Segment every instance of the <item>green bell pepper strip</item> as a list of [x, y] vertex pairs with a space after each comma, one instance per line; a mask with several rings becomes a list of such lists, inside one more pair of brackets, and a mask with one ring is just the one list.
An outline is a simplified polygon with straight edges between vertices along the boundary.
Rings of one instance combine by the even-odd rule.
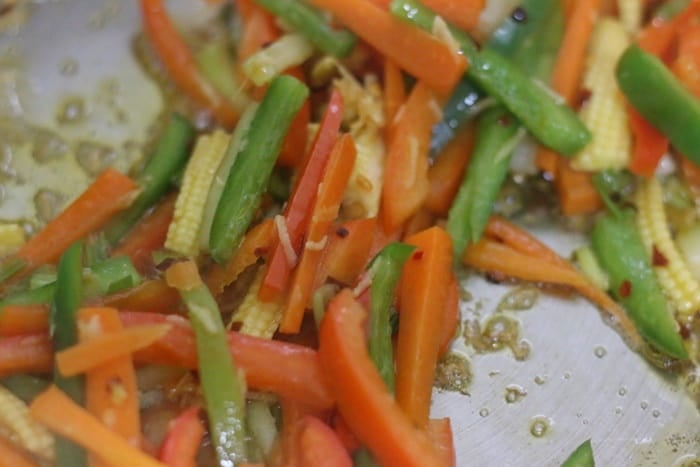
[[338, 57], [345, 57], [352, 51], [358, 38], [351, 31], [344, 29], [334, 29], [328, 22], [320, 11], [302, 1], [296, 0], [253, 0], [259, 5], [273, 14], [279, 17], [293, 29], [303, 35], [320, 50], [328, 54]]
[[482, 235], [492, 211], [493, 203], [507, 174], [513, 150], [524, 135], [518, 123], [500, 106], [486, 112], [479, 118], [475, 145], [466, 175], [448, 212], [446, 229], [452, 238], [455, 257], [460, 258], [464, 249], [468, 243], [477, 241]]
[[172, 114], [164, 131], [158, 141], [155, 149], [151, 157], [136, 179], [142, 191], [128, 209], [115, 218], [107, 227], [105, 231], [105, 237], [111, 246], [117, 244], [133, 227], [145, 213], [167, 190], [174, 175], [183, 169], [189, 155], [190, 143], [194, 136], [195, 130], [188, 120], [178, 114]]
[[586, 440], [574, 450], [566, 460], [562, 463], [561, 467], [595, 467], [595, 463], [590, 440]]
[[247, 136], [247, 143], [237, 155], [229, 173], [212, 221], [209, 243], [212, 258], [219, 263], [225, 262], [237, 247], [252, 220], [267, 187], [285, 136], [293, 119], [308, 95], [308, 87], [293, 77], [282, 75], [275, 78], [270, 85], [252, 120]]
[[33, 375], [21, 374], [17, 374], [4, 377], [5, 378], [0, 379], [0, 384], [24, 402], [30, 404], [34, 398], [48, 388], [50, 384], [48, 380]]
[[[82, 268], [83, 298], [88, 299], [94, 298], [128, 289], [134, 287], [140, 283], [142, 279], [129, 257], [120, 256], [109, 258], [88, 268]], [[55, 275], [52, 281], [39, 287], [16, 292], [0, 300], [0, 314], [4, 306], [11, 304], [22, 305], [50, 303], [53, 299], [58, 286]], [[49, 272], [43, 273], [48, 276]]]
[[[210, 427], [210, 435], [220, 466], [232, 466], [247, 461], [247, 432], [245, 418], [245, 383], [239, 377], [239, 373], [233, 361], [228, 345], [228, 338], [217, 303], [209, 290], [199, 277], [194, 263], [190, 262], [191, 268], [196, 276], [193, 285], [186, 288], [177, 288], [189, 312], [188, 314], [195, 336], [199, 375]], [[173, 267], [183, 266], [177, 264]]]
[[392, 333], [391, 318], [396, 286], [400, 278], [404, 263], [408, 260], [415, 249], [415, 246], [394, 241], [383, 248], [370, 263], [369, 268], [372, 279], [370, 290], [370, 302], [368, 352], [390, 392], [394, 393], [394, 383], [395, 377], [393, 352], [391, 339]]
[[[82, 275], [82, 242], [75, 242], [62, 255], [59, 261], [55, 292], [49, 316], [50, 332], [56, 352], [65, 349], [78, 343], [77, 312], [81, 304], [83, 296]], [[83, 448], [64, 438], [57, 435], [55, 445], [55, 466], [60, 467], [79, 467], [87, 465], [87, 456]], [[54, 373], [54, 384], [74, 401], [80, 405], [84, 403], [84, 384], [82, 376], [65, 377], [55, 368]]]
[[696, 164], [700, 164], [700, 101], [692, 95], [664, 64], [661, 60], [646, 52], [636, 45], [632, 45], [624, 52], [617, 65], [616, 71], [617, 83], [631, 105], [653, 126], [666, 135], [672, 144], [678, 151]]
[[672, 357], [679, 359], [687, 359], [688, 355], [678, 331], [678, 326], [668, 305], [666, 299], [653, 271], [647, 252], [639, 235], [631, 212], [627, 211], [618, 215], [608, 214], [598, 219], [591, 234], [591, 245], [599, 262], [609, 275], [612, 294], [624, 307], [641, 335], [656, 349]]
[[[583, 148], [591, 140], [591, 135], [572, 109], [562, 102], [558, 102], [545, 88], [534, 81], [511, 60], [488, 48], [480, 50], [468, 35], [459, 29], [451, 27], [450, 31], [459, 44], [469, 63], [467, 75], [473, 82], [488, 94], [498, 99], [510, 112], [514, 114], [535, 138], [545, 145], [566, 156], [571, 156]], [[398, 18], [427, 31], [431, 31], [436, 14], [415, 0], [392, 0], [390, 10]]]

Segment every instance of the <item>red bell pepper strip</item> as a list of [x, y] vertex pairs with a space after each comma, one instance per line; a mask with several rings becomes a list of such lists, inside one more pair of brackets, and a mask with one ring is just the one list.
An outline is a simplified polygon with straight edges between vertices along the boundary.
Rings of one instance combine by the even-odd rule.
[[426, 433], [416, 429], [411, 421], [402, 411], [392, 397], [373, 364], [367, 352], [363, 330], [367, 313], [355, 300], [350, 289], [344, 289], [330, 303], [320, 329], [319, 359], [331, 392], [337, 403], [338, 411], [358, 438], [371, 452], [380, 464], [423, 467], [441, 466], [440, 458]]
[[180, 415], [170, 422], [168, 432], [159, 450], [158, 459], [170, 467], [196, 467], [196, 456], [206, 429], [199, 417], [200, 407], [194, 406], [183, 411]]
[[444, 467], [454, 467], [456, 464], [456, 457], [454, 447], [454, 442], [450, 418], [430, 419], [427, 426], [428, 434], [442, 459]]
[[332, 429], [316, 417], [306, 415], [301, 422], [301, 428], [300, 439], [302, 464], [306, 467], [351, 467], [353, 464], [352, 460], [340, 440]]
[[168, 15], [163, 0], [140, 0], [141, 12], [143, 17], [144, 29], [160, 60], [177, 87], [189, 96], [194, 102], [210, 111], [215, 118], [223, 125], [228, 128], [233, 128], [238, 118], [238, 114], [231, 104], [212, 87], [204, 78], [198, 70], [192, 54], [187, 45], [179, 34]]
[[[296, 181], [284, 213], [289, 239], [296, 253], [300, 252], [304, 235], [307, 229], [311, 216], [309, 208], [313, 203], [325, 168], [338, 135], [343, 113], [343, 103], [341, 93], [334, 88], [327, 108], [300, 175]], [[289, 264], [287, 257], [282, 246], [278, 240], [274, 247], [259, 292], [260, 299], [264, 301], [271, 301], [279, 297], [286, 287], [293, 265]]]
[[631, 172], [637, 175], [649, 178], [653, 176], [660, 160], [669, 148], [669, 141], [661, 132], [654, 127], [635, 110], [629, 105], [627, 109], [629, 125], [633, 135], [634, 139], [632, 156], [628, 167]]

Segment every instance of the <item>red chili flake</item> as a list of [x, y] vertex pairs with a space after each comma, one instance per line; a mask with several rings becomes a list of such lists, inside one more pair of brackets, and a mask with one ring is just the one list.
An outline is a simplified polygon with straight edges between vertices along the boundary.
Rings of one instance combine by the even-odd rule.
[[261, 257], [267, 254], [268, 250], [268, 248], [266, 247], [256, 247], [254, 250], [254, 255], [257, 257]]
[[421, 260], [424, 254], [424, 253], [422, 250], [418, 250], [413, 253], [412, 258], [415, 260]]
[[343, 238], [347, 237], [349, 234], [349, 232], [347, 228], [340, 226], [342, 227], [338, 227], [335, 232], [338, 237]]
[[679, 331], [679, 335], [685, 340], [689, 339], [691, 335], [691, 331], [689, 327], [685, 325], [681, 325]]
[[632, 285], [630, 281], [628, 280], [624, 280], [620, 285], [619, 290], [619, 294], [622, 298], [626, 298], [629, 297], [632, 291]]
[[653, 245], [652, 252], [652, 262], [653, 266], [658, 267], [664, 267], [668, 265], [668, 260], [663, 254], [657, 247], [656, 245]]
[[584, 88], [580, 90], [577, 97], [576, 108], [579, 109], [590, 99], [592, 95], [592, 91]]

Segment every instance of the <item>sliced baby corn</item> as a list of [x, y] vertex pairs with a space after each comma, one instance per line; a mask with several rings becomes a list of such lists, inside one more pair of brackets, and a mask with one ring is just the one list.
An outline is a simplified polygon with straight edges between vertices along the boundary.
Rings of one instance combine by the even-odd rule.
[[223, 130], [218, 130], [211, 134], [199, 136], [192, 155], [187, 165], [181, 188], [176, 201], [173, 220], [169, 227], [165, 244], [166, 248], [186, 256], [195, 256], [198, 252], [198, 237], [208, 194], [217, 170], [224, 156], [230, 137]]
[[13, 223], [2, 223], [0, 226], [0, 257], [13, 252], [25, 243], [26, 239], [25, 232], [19, 224]]
[[252, 55], [243, 63], [242, 68], [246, 76], [256, 85], [260, 86], [269, 83], [275, 77], [280, 74], [285, 70], [293, 66], [300, 65], [313, 55], [314, 48], [310, 41], [300, 34], [291, 33], [286, 34], [279, 38], [271, 44]]
[[637, 32], [641, 26], [643, 17], [643, 4], [642, 0], [617, 0], [617, 5], [620, 21], [628, 32], [628, 33], [632, 34]]
[[619, 58], [630, 43], [628, 33], [620, 22], [611, 18], [603, 18], [595, 27], [583, 81], [583, 88], [591, 92], [590, 97], [584, 104], [580, 114], [582, 121], [590, 130], [593, 137], [591, 142], [580, 152], [573, 157], [572, 166], [579, 170], [600, 170], [626, 167], [629, 161], [631, 146], [631, 138], [623, 95], [618, 88], [615, 76], [615, 68]]
[[27, 406], [24, 402], [3, 386], [0, 386], [0, 425], [10, 433], [12, 439], [20, 446], [27, 451], [42, 459], [49, 461], [53, 461], [54, 457], [54, 438], [47, 428], [36, 421], [29, 415], [29, 411]]
[[638, 208], [637, 223], [644, 243], [651, 256], [655, 272], [666, 295], [680, 315], [688, 315], [700, 310], [700, 284], [693, 276], [672, 239], [666, 217], [663, 201], [663, 191], [660, 183], [657, 179], [652, 178], [641, 185], [637, 193], [636, 202]]
[[258, 297], [258, 292], [264, 276], [264, 269], [260, 268], [257, 272], [254, 280], [241, 304], [232, 317], [229, 325], [236, 323], [242, 324], [238, 332], [253, 336], [268, 339], [272, 338], [280, 323], [282, 316], [282, 309], [281, 304], [277, 301], [263, 302]]

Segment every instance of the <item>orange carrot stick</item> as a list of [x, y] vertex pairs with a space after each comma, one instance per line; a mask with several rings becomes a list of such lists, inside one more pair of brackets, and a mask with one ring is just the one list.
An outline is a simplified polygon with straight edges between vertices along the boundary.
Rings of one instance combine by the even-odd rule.
[[430, 87], [444, 94], [449, 93], [465, 71], [467, 63], [463, 56], [453, 53], [447, 45], [431, 35], [395, 18], [387, 11], [368, 0], [311, 0], [312, 4], [327, 11], [352, 30], [364, 40], [394, 62], [402, 69], [426, 83]]
[[269, 218], [258, 224], [248, 231], [235, 254], [229, 259], [225, 265], [221, 265], [214, 263], [205, 273], [204, 281], [215, 296], [221, 294], [226, 286], [234, 282], [238, 275], [249, 266], [253, 264], [268, 252], [274, 240], [274, 225], [273, 220]]
[[460, 313], [459, 306], [459, 287], [454, 273], [452, 273], [449, 281], [447, 293], [447, 298], [444, 311], [442, 318], [442, 324], [440, 334], [440, 343], [438, 357], [441, 358], [446, 354], [452, 342], [455, 338], [459, 324]]
[[[571, 107], [575, 106], [578, 95], [579, 86], [583, 70], [588, 43], [602, 4], [602, 0], [579, 0], [573, 3], [573, 8], [567, 18], [567, 24], [553, 69], [551, 83], [552, 89], [564, 98]], [[553, 177], [558, 177], [559, 156], [549, 148], [540, 148], [536, 156], [536, 166]]]
[[35, 398], [30, 407], [30, 415], [53, 431], [79, 444], [98, 456], [104, 461], [112, 465], [117, 465], [147, 467], [162, 467], [162, 464], [130, 444], [124, 439], [101, 423], [97, 418], [75, 403], [55, 386], [51, 387]]
[[238, 115], [232, 104], [219, 94], [204, 78], [198, 70], [193, 55], [168, 16], [163, 0], [141, 0], [140, 3], [143, 22], [145, 32], [165, 69], [178, 88], [188, 95], [194, 102], [210, 111], [215, 118], [227, 128], [232, 128], [238, 119]]
[[[107, 363], [92, 368], [85, 373], [85, 401], [87, 410], [104, 423], [110, 429], [121, 436], [132, 446], [138, 448], [141, 440], [141, 428], [139, 408], [139, 395], [133, 362], [129, 354], [110, 359]], [[81, 342], [88, 342], [106, 335], [111, 335], [122, 332], [123, 327], [117, 310], [112, 308], [84, 308], [79, 310], [78, 319], [81, 329], [99, 329], [98, 333], [92, 336], [82, 331], [80, 337]], [[91, 467], [106, 465], [92, 455], [90, 461]]]
[[47, 224], [42, 230], [21, 247], [15, 256], [25, 261], [27, 265], [19, 274], [14, 275], [13, 279], [24, 276], [39, 266], [48, 263], [55, 262], [67, 247], [74, 242], [99, 229], [119, 211], [125, 208], [133, 201], [139, 186], [130, 178], [111, 168], [101, 173], [82, 194], [54, 219]]
[[387, 141], [391, 141], [391, 135], [395, 118], [401, 106], [405, 103], [406, 97], [406, 92], [403, 78], [401, 70], [393, 61], [385, 58], [384, 65], [384, 107], [386, 119], [386, 129]]
[[36, 463], [31, 461], [16, 445], [3, 436], [0, 436], [0, 467], [37, 467]]
[[475, 139], [475, 132], [472, 125], [465, 131], [459, 131], [455, 137], [435, 160], [428, 172], [428, 177], [430, 186], [428, 195], [425, 201], [425, 207], [439, 216], [446, 216], [459, 187], [467, 165], [470, 159]]
[[48, 321], [49, 311], [47, 305], [6, 305], [0, 312], [0, 336], [4, 337], [35, 333], [48, 330]]
[[[278, 164], [287, 167], [297, 167], [303, 160], [307, 143], [308, 131], [308, 126], [311, 116], [311, 109], [310, 100], [307, 98], [302, 106], [295, 116], [285, 137], [278, 159]], [[294, 67], [284, 72], [294, 77], [303, 82], [305, 81], [304, 73], [300, 67]]]
[[169, 313], [176, 309], [181, 301], [180, 297], [177, 291], [166, 284], [164, 280], [160, 279], [150, 279], [144, 281], [136, 287], [123, 292], [108, 296], [101, 299], [97, 303], [107, 306], [119, 309], [125, 309], [133, 311], [142, 311], [164, 313]]
[[551, 249], [532, 235], [504, 218], [493, 214], [489, 220], [486, 229], [486, 234], [504, 243], [519, 252], [535, 257], [540, 258], [555, 265], [566, 267], [571, 267], [571, 263], [564, 259]]
[[322, 257], [322, 250], [327, 238], [327, 233], [332, 223], [336, 219], [340, 206], [356, 157], [356, 150], [353, 138], [350, 134], [345, 134], [337, 140], [331, 153], [311, 211], [311, 217], [307, 236], [301, 259], [294, 272], [291, 285], [279, 331], [285, 333], [295, 333], [299, 332], [305, 308], [309, 304], [317, 269]]
[[134, 327], [115, 332], [111, 332], [98, 335], [56, 353], [55, 357], [58, 370], [65, 376], [73, 376], [107, 363], [114, 358], [127, 356], [133, 352], [148, 346], [166, 334], [171, 327], [166, 324], [148, 325]]
[[422, 207], [404, 224], [404, 228], [402, 233], [403, 237], [412, 235], [423, 230], [427, 229], [435, 224], [436, 216], [430, 211], [424, 207]]
[[318, 271], [314, 289], [323, 284], [328, 277], [341, 283], [352, 286], [367, 264], [377, 224], [377, 217], [371, 218], [353, 219], [331, 227], [328, 236], [328, 243], [324, 249], [323, 256]]
[[173, 215], [176, 196], [172, 195], [161, 201], [153, 211], [141, 220], [127, 236], [112, 252], [112, 256], [118, 256], [122, 255], [130, 257], [136, 269], [140, 272], [145, 272], [151, 267], [153, 262], [151, 255], [153, 251], [163, 247]]
[[206, 432], [205, 428], [199, 417], [200, 407], [193, 406], [183, 412], [176, 418], [169, 423], [169, 428], [168, 433], [159, 450], [159, 459], [170, 467], [196, 467], [197, 463], [197, 455], [203, 438]]
[[591, 173], [579, 171], [572, 168], [569, 161], [560, 160], [558, 164], [558, 171], [555, 183], [559, 197], [560, 210], [566, 215], [585, 214], [593, 212], [599, 209], [604, 205], [592, 181], [592, 177]]
[[441, 464], [447, 467], [454, 467], [456, 464], [456, 457], [454, 447], [454, 442], [450, 418], [446, 417], [447, 418], [435, 419], [430, 419], [427, 426], [427, 432], [438, 452], [438, 454], [442, 459], [443, 463]]
[[47, 332], [26, 335], [7, 337], [0, 339], [0, 377], [13, 374], [22, 373], [42, 373], [49, 372], [53, 365], [53, 345]]
[[454, 24], [461, 29], [468, 31], [472, 31], [478, 25], [480, 16], [485, 4], [485, 0], [423, 0], [423, 3], [428, 7], [444, 18], [445, 20]]
[[353, 461], [334, 431], [325, 423], [318, 418], [308, 415], [300, 421], [300, 449], [303, 465], [307, 467], [352, 467]]
[[579, 272], [572, 268], [550, 263], [548, 260], [537, 261], [536, 257], [521, 253], [507, 246], [489, 239], [484, 238], [475, 244], [471, 245], [465, 250], [462, 259], [465, 264], [481, 270], [503, 273], [511, 277], [534, 282], [540, 282], [571, 287], [614, 317], [621, 328], [632, 344], [638, 348], [642, 345], [643, 341], [622, 307], [613, 300], [604, 292], [593, 285]]
[[428, 170], [429, 166], [428, 152], [433, 125], [438, 121], [438, 114], [433, 110], [437, 103], [426, 83], [418, 82], [411, 92], [405, 105], [401, 111], [387, 155], [385, 171], [386, 174], [382, 192], [382, 218], [385, 231], [391, 231], [397, 229], [419, 209], [429, 194]]
[[442, 315], [434, 310], [445, 310], [448, 303], [448, 288], [452, 274], [451, 238], [443, 229], [437, 226], [406, 238], [405, 242], [419, 247], [404, 266], [399, 293], [401, 307], [396, 356], [396, 401], [416, 426], [425, 427], [428, 423], [433, 380], [441, 342]]

